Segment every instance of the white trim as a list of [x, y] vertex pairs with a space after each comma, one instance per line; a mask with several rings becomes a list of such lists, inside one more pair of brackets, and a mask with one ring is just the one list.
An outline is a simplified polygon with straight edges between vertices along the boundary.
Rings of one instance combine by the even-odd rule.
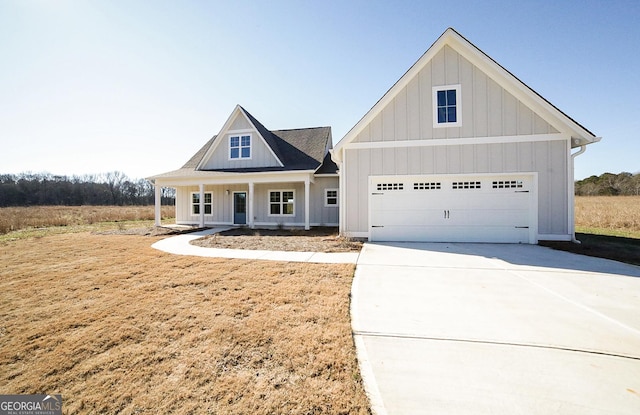
[[161, 226], [161, 203], [162, 191], [162, 187], [158, 185], [155, 185], [154, 194], [154, 222], [155, 226]]
[[218, 185], [245, 184], [252, 180], [255, 184], [270, 183], [287, 183], [304, 182], [306, 178], [313, 174], [313, 170], [302, 170], [300, 171], [264, 172], [250, 173], [239, 173], [217, 172], [203, 171], [194, 176], [176, 177], [165, 179], [156, 179], [156, 183], [164, 187], [194, 186], [203, 183], [207, 185]]
[[[267, 189], [267, 217], [296, 217], [296, 202], [295, 204], [296, 194], [295, 189]], [[283, 192], [293, 192], [293, 203], [292, 201], [293, 209], [293, 214], [282, 214], [284, 213], [276, 214], [271, 214], [271, 205], [272, 203], [270, 199], [270, 194], [273, 192], [279, 192], [281, 195], [281, 201], [277, 203], [279, 203], [281, 208], [282, 213], [282, 208], [285, 203], [282, 197]], [[273, 202], [274, 205], [277, 202]]]
[[[246, 190], [234, 190], [233, 192], [232, 190], [231, 205], [231, 222], [235, 225], [247, 225], [249, 224], [248, 215], [248, 191]], [[235, 194], [239, 194], [244, 192], [245, 196], [245, 223], [243, 224], [236, 224], [235, 221]]]
[[[305, 181], [305, 200], [304, 202], [305, 206], [305, 210], [304, 214], [305, 218], [305, 230], [309, 230], [310, 228], [310, 179], [308, 176]], [[294, 214], [295, 212], [295, 203], [294, 205]], [[294, 195], [294, 202], [295, 200], [295, 193]]]
[[[294, 227], [299, 227], [303, 228], [305, 225], [304, 223], [296, 222], [256, 222], [255, 224], [256, 226], [275, 227], [281, 226]], [[321, 223], [318, 222], [314, 223], [310, 223], [310, 227], [321, 227], [319, 226], [328, 227], [337, 227], [340, 225], [337, 223]]]
[[[324, 191], [324, 207], [327, 208], [335, 208], [339, 207], [339, 200], [340, 202], [339, 193], [339, 189], [337, 188], [325, 188]], [[327, 193], [330, 191], [335, 191], [336, 193], [335, 200], [336, 198], [336, 203], [334, 204], [328, 204], [328, 198]]]
[[[462, 123], [462, 107], [461, 84], [456, 84], [452, 85], [432, 86], [432, 96], [433, 118], [433, 127], [436, 128], [461, 127]], [[450, 122], [438, 123], [438, 116], [437, 93], [440, 91], [447, 91], [450, 90], [456, 90], [456, 122]]]
[[369, 238], [369, 232], [353, 232], [348, 231], [344, 232], [344, 234], [346, 237], [358, 238]]
[[250, 228], [254, 229], [254, 222], [255, 218], [254, 209], [255, 211], [254, 205], [255, 191], [254, 186], [254, 182], [249, 182], [248, 185], [248, 214], [249, 218], [248, 223]]
[[572, 236], [567, 234], [568, 235], [560, 234], [538, 234], [538, 241], [570, 241], [572, 240]]
[[[228, 161], [237, 161], [252, 160], [253, 152], [253, 141], [251, 133], [227, 133], [228, 153]], [[235, 158], [231, 158], [231, 152], [232, 148], [231, 143], [231, 139], [238, 137], [238, 146], [237, 148], [239, 153], [239, 157]], [[242, 145], [242, 137], [249, 137], [249, 157], [242, 157], [242, 149], [247, 147]]]
[[496, 144], [526, 142], [556, 141], [569, 140], [570, 136], [560, 133], [554, 133], [552, 134], [522, 135], [510, 136], [476, 137], [462, 138], [440, 139], [409, 140], [365, 142], [351, 143], [345, 145], [344, 149], [360, 149], [383, 148], [417, 147], [440, 146], [464, 145], [475, 144]]
[[[199, 207], [199, 210], [204, 211], [207, 209], [203, 208], [207, 205], [211, 206], [211, 213], [205, 213], [205, 215], [213, 215], [213, 191], [205, 191], [202, 193], [203, 195], [210, 194], [211, 196], [211, 203], [204, 203], [204, 197], [198, 202], [197, 206]], [[201, 195], [199, 191], [191, 191], [189, 200], [190, 212], [190, 216], [197, 216], [201, 213], [194, 213], [194, 209], [193, 209], [196, 205], [193, 201], [193, 195], [198, 195], [200, 199]]]

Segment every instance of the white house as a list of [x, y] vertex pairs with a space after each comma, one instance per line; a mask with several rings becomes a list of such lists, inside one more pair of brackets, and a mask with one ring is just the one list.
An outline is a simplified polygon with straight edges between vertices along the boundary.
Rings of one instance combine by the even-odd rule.
[[450, 27], [365, 115], [331, 151], [340, 172], [340, 229], [342, 233], [375, 241], [440, 241], [536, 243], [540, 240], [572, 240], [574, 233], [574, 157], [585, 151], [585, 146], [600, 139], [547, 101]]
[[224, 225], [270, 226], [296, 226], [308, 229], [312, 226], [338, 226], [338, 210], [339, 200], [337, 167], [330, 157], [329, 150], [332, 146], [331, 127], [269, 131], [240, 105], [236, 107], [218, 134], [212, 138], [180, 169], [150, 177], [156, 188], [156, 225], [160, 225], [160, 191], [163, 186], [176, 188], [176, 223], [201, 226]]
[[540, 240], [572, 240], [574, 233], [574, 158], [585, 151], [586, 145], [601, 139], [554, 106], [450, 27], [332, 149], [330, 128], [269, 131], [242, 108], [237, 107], [218, 135], [208, 142], [182, 169], [149, 178], [156, 184], [156, 220], [158, 224], [160, 187], [168, 186], [177, 188], [176, 222], [204, 225], [212, 224], [285, 225], [290, 226], [339, 225], [341, 234], [378, 241], [488, 242], [536, 243]]

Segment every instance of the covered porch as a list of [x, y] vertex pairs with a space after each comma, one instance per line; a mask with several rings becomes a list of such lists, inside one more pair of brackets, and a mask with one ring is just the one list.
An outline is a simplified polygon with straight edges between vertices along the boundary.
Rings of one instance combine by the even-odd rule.
[[268, 174], [205, 172], [200, 171], [197, 177], [154, 178], [155, 194], [155, 222], [158, 227], [161, 219], [160, 204], [163, 187], [176, 188], [176, 225], [194, 225], [200, 227], [223, 225], [257, 227], [302, 227], [307, 231], [313, 226], [332, 220], [322, 213], [325, 219], [314, 218], [312, 212], [312, 204], [322, 202], [323, 186], [316, 186], [316, 180], [326, 181], [326, 178], [315, 178], [312, 171], [290, 172], [276, 172]]

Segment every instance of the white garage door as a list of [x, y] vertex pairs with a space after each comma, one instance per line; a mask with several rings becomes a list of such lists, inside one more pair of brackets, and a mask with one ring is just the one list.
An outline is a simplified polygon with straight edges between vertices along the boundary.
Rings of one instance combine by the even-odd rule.
[[537, 222], [534, 175], [530, 174], [514, 175], [488, 175], [390, 176], [375, 176], [370, 178], [369, 215], [370, 241], [474, 242], [511, 243], [537, 243]]

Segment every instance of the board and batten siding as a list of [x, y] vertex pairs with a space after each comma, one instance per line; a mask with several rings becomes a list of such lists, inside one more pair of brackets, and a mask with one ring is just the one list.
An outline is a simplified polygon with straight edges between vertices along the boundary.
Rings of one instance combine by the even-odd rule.
[[530, 142], [433, 146], [390, 148], [346, 149], [345, 153], [344, 172], [345, 176], [343, 193], [348, 200], [342, 205], [345, 210], [345, 225], [344, 230], [348, 233], [359, 234], [368, 232], [368, 177], [374, 175], [415, 175], [537, 172], [538, 176], [538, 234], [565, 235], [569, 233], [567, 220], [568, 210], [568, 142], [564, 140]]
[[[544, 120], [489, 77], [481, 70], [449, 46], [445, 46], [434, 57], [354, 139], [354, 143], [386, 141], [508, 136], [558, 133], [557, 129]], [[433, 128], [433, 86], [456, 85], [461, 84], [462, 125], [459, 127]]]
[[[215, 140], [222, 140], [217, 146], [210, 158], [203, 167], [204, 170], [211, 169], [253, 168], [270, 167], [279, 167], [280, 165], [268, 147], [257, 132], [244, 117], [238, 116], [232, 123], [230, 129]], [[251, 159], [229, 159], [229, 137], [237, 135], [246, 135], [251, 134]]]
[[[287, 225], [304, 226], [305, 187], [303, 182], [285, 183], [255, 183], [254, 188], [254, 220], [256, 224], [268, 226]], [[337, 226], [339, 219], [338, 207], [324, 207], [324, 189], [338, 189], [338, 177], [317, 177], [310, 185], [310, 223], [314, 226]], [[233, 192], [248, 192], [248, 184], [230, 184], [228, 185], [204, 185], [204, 193], [212, 193], [212, 214], [205, 216], [205, 224], [233, 224]], [[199, 192], [199, 186], [184, 186], [176, 188], [176, 224], [198, 224], [200, 215], [193, 215], [191, 207], [191, 194]], [[269, 216], [269, 190], [295, 190], [295, 216]]]

